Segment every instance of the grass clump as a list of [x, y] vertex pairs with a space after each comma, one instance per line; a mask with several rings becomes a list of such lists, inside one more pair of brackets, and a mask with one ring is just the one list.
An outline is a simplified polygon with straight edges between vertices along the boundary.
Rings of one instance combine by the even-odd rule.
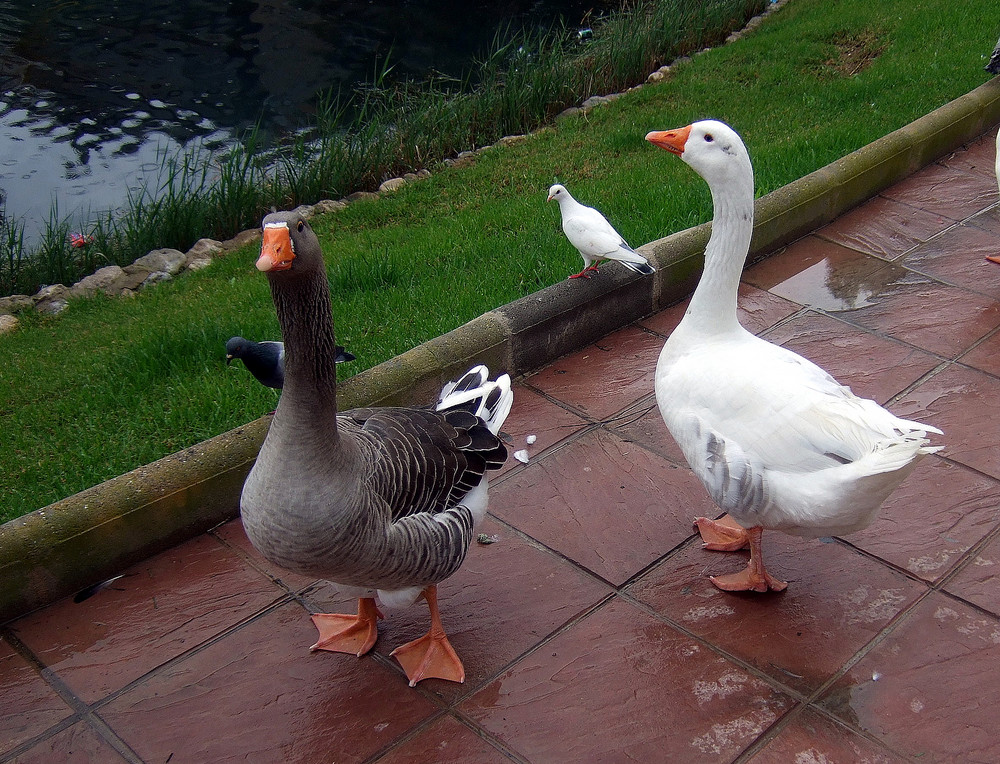
[[[671, 160], [642, 141], [648, 130], [675, 128], [708, 116], [725, 120], [743, 135], [755, 163], [758, 195], [769, 192], [852, 151], [969, 91], [988, 79], [981, 68], [996, 39], [995, 0], [905, 2], [794, 0], [750, 35], [679, 65], [668, 80], [639, 90], [511, 146], [483, 151], [469, 167], [443, 169], [398, 191], [313, 219], [328, 259], [338, 341], [359, 357], [337, 370], [343, 376], [377, 364], [493, 308], [562, 279], [579, 268], [579, 257], [561, 233], [558, 210], [544, 201], [548, 186], [563, 181], [580, 201], [599, 207], [634, 246], [711, 218], [711, 199], [705, 184], [681, 162]], [[223, 256], [207, 269], [149, 289], [133, 300], [77, 300], [59, 317], [24, 314], [22, 330], [0, 338], [0, 488], [6, 520], [272, 411], [277, 393], [258, 385], [240, 364], [224, 365], [224, 341], [236, 333], [255, 340], [280, 338], [267, 282], [253, 267], [257, 253], [250, 247]], [[834, 58], [837, 39], [875, 39], [881, 52], [856, 72], [816, 66]]]

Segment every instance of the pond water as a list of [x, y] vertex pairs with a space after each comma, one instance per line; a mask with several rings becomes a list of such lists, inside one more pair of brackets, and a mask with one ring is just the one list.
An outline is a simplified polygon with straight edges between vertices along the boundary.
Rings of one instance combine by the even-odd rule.
[[214, 2], [207, 0], [0, 0], [0, 213], [23, 222], [31, 240], [56, 206], [60, 217], [117, 208], [144, 182], [156, 183], [163, 155], [197, 147], [222, 148], [259, 121], [265, 140], [306, 125], [319, 92], [369, 81], [388, 62], [396, 77], [421, 77], [433, 71], [456, 75], [487, 48], [499, 28], [547, 27], [561, 18], [570, 27], [588, 24], [588, 10], [615, 5], [591, 0], [390, 0], [386, 1], [274, 0]]

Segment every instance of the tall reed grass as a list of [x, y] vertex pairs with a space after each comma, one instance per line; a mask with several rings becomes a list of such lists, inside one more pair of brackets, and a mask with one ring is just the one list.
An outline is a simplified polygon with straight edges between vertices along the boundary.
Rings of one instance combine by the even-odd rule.
[[504, 135], [527, 132], [588, 97], [621, 91], [667, 61], [719, 42], [767, 5], [767, 0], [641, 0], [595, 23], [592, 37], [582, 41], [576, 31], [560, 27], [544, 32], [498, 35], [488, 53], [473, 64], [462, 78], [391, 83], [386, 75], [347, 97], [321, 97], [315, 124], [275, 148], [262, 145], [257, 131], [252, 131], [236, 146], [221, 155], [200, 151], [161, 157], [162, 169], [158, 181], [130, 194], [121, 210], [98, 213], [87, 227], [94, 243], [78, 249], [69, 245], [70, 223], [53, 209], [37, 250], [24, 252], [23, 229], [14, 222], [0, 230], [0, 243], [7, 255], [0, 260], [0, 294], [31, 293], [44, 283], [70, 283], [106, 263], [126, 264], [158, 246], [185, 249], [202, 236], [223, 239], [256, 224], [269, 208], [286, 208], [375, 188], [387, 178], [430, 166], [459, 152], [491, 144]]

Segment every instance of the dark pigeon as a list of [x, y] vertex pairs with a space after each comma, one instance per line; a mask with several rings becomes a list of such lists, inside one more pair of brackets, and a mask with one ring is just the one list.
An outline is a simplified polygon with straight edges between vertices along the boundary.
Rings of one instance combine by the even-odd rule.
[[999, 39], [992, 53], [989, 61], [984, 68], [987, 72], [994, 74], [1000, 74], [1000, 41]]
[[[284, 374], [284, 346], [282, 342], [270, 341], [256, 342], [237, 336], [229, 339], [226, 346], [226, 359], [227, 365], [235, 358], [241, 359], [246, 367], [260, 383], [268, 387], [279, 389], [283, 388]], [[354, 360], [355, 356], [346, 350], [343, 346], [337, 345], [335, 360], [337, 364]]]

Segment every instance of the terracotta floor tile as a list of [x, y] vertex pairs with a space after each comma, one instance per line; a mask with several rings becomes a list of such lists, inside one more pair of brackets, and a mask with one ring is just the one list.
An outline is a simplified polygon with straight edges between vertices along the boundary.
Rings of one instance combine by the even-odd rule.
[[17, 621], [11, 626], [25, 644], [81, 698], [92, 703], [258, 611], [284, 592], [230, 549], [205, 534], [127, 570], [125, 576], [78, 605], [69, 598]]
[[913, 207], [960, 221], [978, 212], [996, 201], [997, 187], [996, 179], [978, 172], [969, 172], [939, 164], [932, 164], [882, 192], [882, 196], [907, 204]]
[[907, 267], [932, 276], [942, 281], [996, 298], [1000, 296], [1000, 266], [985, 258], [1000, 253], [1000, 234], [992, 233], [971, 225], [958, 225], [931, 241], [920, 245], [904, 256], [899, 262]]
[[903, 764], [907, 759], [812, 710], [807, 709], [793, 720], [771, 741], [748, 761], [754, 764]]
[[[738, 291], [737, 308], [738, 321], [749, 331], [756, 334], [775, 324], [799, 310], [801, 306], [747, 283], [741, 283]], [[668, 336], [680, 322], [689, 304], [689, 300], [685, 300], [639, 322], [643, 326], [664, 336]]]
[[977, 227], [995, 234], [1000, 234], [1000, 203], [968, 219], [966, 223]]
[[781, 253], [772, 256], [747, 270], [743, 277], [745, 281], [795, 303], [831, 312], [849, 311], [872, 304], [903, 272], [899, 267], [814, 236], [808, 236], [790, 245]]
[[849, 724], [869, 733], [895, 749], [926, 762], [995, 762], [1000, 760], [1000, 738], [996, 733], [1000, 718], [1000, 696], [994, 671], [984, 670], [1000, 661], [1000, 622], [936, 592], [923, 601], [913, 614], [840, 679], [820, 702]]
[[636, 443], [686, 469], [687, 463], [681, 450], [667, 429], [654, 398], [650, 397], [645, 401], [638, 404], [612, 425], [608, 425], [626, 441]]
[[[496, 542], [486, 545], [474, 543], [460, 570], [438, 586], [439, 606], [443, 625], [467, 672], [465, 685], [436, 680], [426, 680], [420, 684], [448, 702], [478, 686], [539, 641], [611, 593], [609, 588], [552, 554], [537, 547], [488, 517], [480, 530], [489, 536], [497, 536]], [[380, 624], [376, 650], [386, 656], [396, 647], [424, 634], [430, 626], [426, 603], [420, 600], [409, 608], [383, 611], [386, 617]], [[353, 600], [347, 599], [349, 610], [345, 610], [340, 587], [329, 585], [310, 596], [310, 602], [329, 612], [354, 612]], [[326, 654], [334, 662], [357, 660], [350, 656]], [[398, 681], [406, 685], [401, 672]]]
[[994, 376], [1000, 377], [1000, 332], [996, 332], [978, 345], [959, 357], [960, 362], [986, 372]]
[[870, 527], [845, 537], [851, 544], [903, 568], [928, 581], [935, 582], [949, 571], [969, 549], [992, 531], [1000, 522], [997, 508], [1000, 504], [1000, 482], [934, 456], [925, 459], [884, 504], [878, 518]]
[[146, 679], [101, 709], [100, 714], [145, 761], [208, 762], [254, 761], [357, 762], [371, 756], [438, 709], [418, 691], [407, 687], [398, 675], [376, 661], [307, 651], [315, 629], [298, 603], [287, 603], [191, 656]]
[[946, 585], [946, 590], [995, 614], [1000, 616], [1000, 538], [995, 538], [982, 548], [979, 553], [952, 579]]
[[867, 254], [872, 254], [890, 260], [894, 260], [908, 250], [953, 225], [954, 221], [937, 213], [920, 210], [883, 197], [875, 197], [841, 216], [830, 224], [816, 231], [815, 235]]
[[583, 349], [554, 362], [540, 372], [528, 378], [526, 382], [556, 399], [572, 406], [599, 420], [611, 415], [652, 390], [656, 362], [663, 345], [663, 338], [631, 326], [614, 333]]
[[624, 602], [616, 600], [559, 635], [460, 706], [461, 711], [532, 762], [632, 762], [636, 761], [727, 762], [750, 744], [790, 707], [791, 700], [681, 633]]
[[977, 173], [993, 181], [996, 187], [995, 161], [996, 157], [995, 130], [991, 130], [952, 153], [938, 160], [937, 164], [947, 167], [953, 167], [966, 172]]
[[[589, 426], [588, 422], [524, 385], [516, 385], [514, 403], [511, 411], [501, 431], [511, 437], [507, 444], [509, 453], [507, 462], [499, 473], [502, 475], [521, 464], [514, 456], [515, 451], [526, 450], [529, 460], [555, 444], [583, 428]], [[534, 443], [528, 444], [525, 439], [532, 434], [536, 439]], [[495, 483], [496, 477], [491, 477], [491, 485]]]
[[692, 535], [691, 520], [694, 513], [712, 510], [711, 500], [691, 472], [603, 430], [596, 430], [554, 452], [498, 485], [491, 504], [491, 512], [617, 586]]
[[0, 756], [43, 732], [51, 726], [71, 715], [72, 710], [30, 664], [13, 649], [6, 640], [0, 639], [0, 684], [3, 700], [0, 704]]
[[985, 373], [958, 365], [952, 365], [921, 383], [894, 405], [894, 412], [906, 418], [927, 422], [943, 430], [944, 436], [935, 438], [945, 446], [939, 454], [1000, 479], [1000, 429], [994, 425], [1000, 421], [1000, 380]]
[[884, 334], [948, 358], [956, 357], [1000, 325], [1000, 302], [962, 289], [942, 284], [916, 273], [901, 273], [877, 295], [877, 300], [866, 306], [841, 315], [845, 320]]
[[381, 764], [416, 764], [422, 762], [428, 764], [509, 764], [510, 759], [468, 727], [451, 717], [445, 716], [385, 755], [376, 760]]
[[785, 684], [802, 692], [814, 691], [926, 588], [840, 544], [794, 538], [774, 531], [764, 536], [765, 561], [770, 572], [790, 584], [784, 593], [728, 593], [718, 590], [706, 576], [735, 571], [746, 565], [747, 554], [704, 551], [697, 542], [668, 559], [628, 589], [632, 595], [693, 632]]
[[40, 742], [14, 759], [11, 764], [74, 764], [116, 764], [127, 761], [113, 747], [106, 742], [84, 722], [79, 722]]
[[872, 399], [883, 404], [939, 364], [936, 357], [901, 343], [878, 336], [832, 317], [809, 312], [792, 318], [762, 335], [767, 340], [796, 352], [823, 368], [841, 383], [849, 386], [859, 396]]

